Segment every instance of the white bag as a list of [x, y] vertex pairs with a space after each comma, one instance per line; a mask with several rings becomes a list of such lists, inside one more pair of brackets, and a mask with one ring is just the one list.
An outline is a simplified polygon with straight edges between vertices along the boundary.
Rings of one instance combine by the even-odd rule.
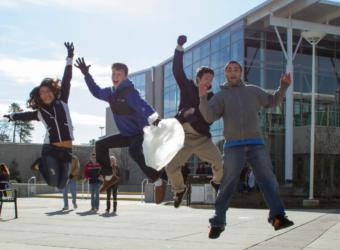
[[144, 128], [144, 134], [143, 149], [146, 165], [155, 169], [159, 170], [165, 167], [173, 158], [177, 153], [184, 145], [184, 140], [185, 134], [182, 126], [177, 119], [173, 118], [163, 119], [159, 122], [158, 126], [151, 125]]

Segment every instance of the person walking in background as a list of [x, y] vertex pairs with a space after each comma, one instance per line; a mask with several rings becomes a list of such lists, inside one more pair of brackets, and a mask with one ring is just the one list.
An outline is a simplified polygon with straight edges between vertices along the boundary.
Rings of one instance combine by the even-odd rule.
[[80, 166], [79, 160], [77, 156], [73, 154], [72, 153], [71, 169], [70, 171], [69, 180], [67, 184], [63, 190], [63, 194], [64, 206], [62, 210], [67, 210], [69, 209], [68, 202], [68, 191], [70, 190], [72, 198], [72, 202], [74, 210], [75, 209], [77, 209], [77, 204], [76, 200], [77, 194], [77, 181], [76, 183], [79, 174]]
[[101, 183], [99, 176], [100, 177], [101, 166], [96, 160], [96, 153], [93, 152], [90, 157], [90, 158], [89, 162], [85, 165], [84, 170], [84, 177], [89, 181], [91, 200], [91, 211], [96, 213], [99, 209], [99, 197], [100, 193], [99, 190]]
[[[116, 215], [117, 209], [117, 200], [118, 186], [118, 182], [117, 182], [111, 186], [106, 190], [107, 196], [106, 205], [107, 203], [106, 210], [107, 215], [110, 211], [110, 207], [111, 203], [110, 199], [112, 193], [113, 205], [113, 215]], [[116, 158], [114, 156], [110, 156], [110, 162], [112, 167], [112, 171], [113, 175], [117, 177], [119, 181], [120, 177], [120, 173]]]

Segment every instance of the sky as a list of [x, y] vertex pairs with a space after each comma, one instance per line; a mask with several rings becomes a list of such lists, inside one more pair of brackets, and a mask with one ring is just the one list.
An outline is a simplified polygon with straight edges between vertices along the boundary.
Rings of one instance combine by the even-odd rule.
[[[130, 72], [135, 72], [158, 64], [171, 56], [176, 45], [177, 36], [181, 34], [187, 35], [189, 45], [226, 24], [251, 9], [264, 2], [264, 0], [245, 0], [239, 1], [225, 0], [96, 0], [0, 0], [0, 117], [7, 113], [9, 104], [17, 101], [24, 109], [30, 91], [46, 77], [62, 77], [65, 64], [66, 50], [63, 44], [66, 40], [75, 44], [75, 58], [79, 56], [84, 57], [91, 66], [90, 71], [97, 83], [102, 87], [111, 86], [111, 63], [116, 62], [125, 62], [129, 67]], [[105, 113], [106, 103], [95, 98], [89, 93], [82, 75], [77, 68], [73, 67], [73, 75], [69, 106], [74, 127], [75, 144], [82, 144], [87, 143], [92, 139], [97, 139], [101, 134], [100, 126], [105, 126]], [[35, 129], [33, 133], [32, 142], [41, 144], [46, 131], [40, 122], [33, 122]]]

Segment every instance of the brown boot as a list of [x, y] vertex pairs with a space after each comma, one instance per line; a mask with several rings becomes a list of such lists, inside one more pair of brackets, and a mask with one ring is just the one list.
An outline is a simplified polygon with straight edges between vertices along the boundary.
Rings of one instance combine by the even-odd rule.
[[165, 181], [163, 180], [162, 179], [162, 184], [159, 186], [155, 186], [155, 194], [154, 199], [155, 197], [155, 202], [156, 204], [160, 204], [164, 200], [166, 191], [166, 187], [167, 185]]

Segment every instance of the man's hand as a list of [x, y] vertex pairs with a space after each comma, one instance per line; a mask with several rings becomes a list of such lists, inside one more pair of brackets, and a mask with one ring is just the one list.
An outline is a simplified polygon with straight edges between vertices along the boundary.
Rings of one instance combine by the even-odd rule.
[[180, 35], [177, 40], [177, 44], [182, 47], [186, 42], [187, 41], [187, 37], [184, 35]]
[[13, 120], [10, 115], [6, 114], [8, 115], [3, 115], [3, 117], [8, 119], [8, 121], [13, 121]]
[[286, 74], [282, 74], [281, 79], [280, 78], [281, 85], [290, 86], [291, 82], [291, 77], [290, 73], [284, 73]]
[[158, 125], [161, 120], [161, 118], [160, 120], [159, 118], [155, 120], [152, 124], [152, 125], [157, 126], [158, 126]]
[[199, 91], [199, 97], [201, 97], [207, 95], [208, 92], [211, 87], [211, 85], [207, 86], [204, 84], [200, 84], [198, 85]]
[[74, 54], [74, 47], [73, 42], [69, 43], [70, 42], [65, 42], [64, 44], [67, 49], [67, 53], [68, 53], [67, 57], [69, 58], [73, 58]]
[[83, 75], [85, 75], [89, 73], [89, 67], [90, 69], [91, 65], [86, 65], [85, 60], [84, 62], [84, 58], [79, 58], [76, 60], [76, 64], [73, 65], [78, 68], [79, 68]]

